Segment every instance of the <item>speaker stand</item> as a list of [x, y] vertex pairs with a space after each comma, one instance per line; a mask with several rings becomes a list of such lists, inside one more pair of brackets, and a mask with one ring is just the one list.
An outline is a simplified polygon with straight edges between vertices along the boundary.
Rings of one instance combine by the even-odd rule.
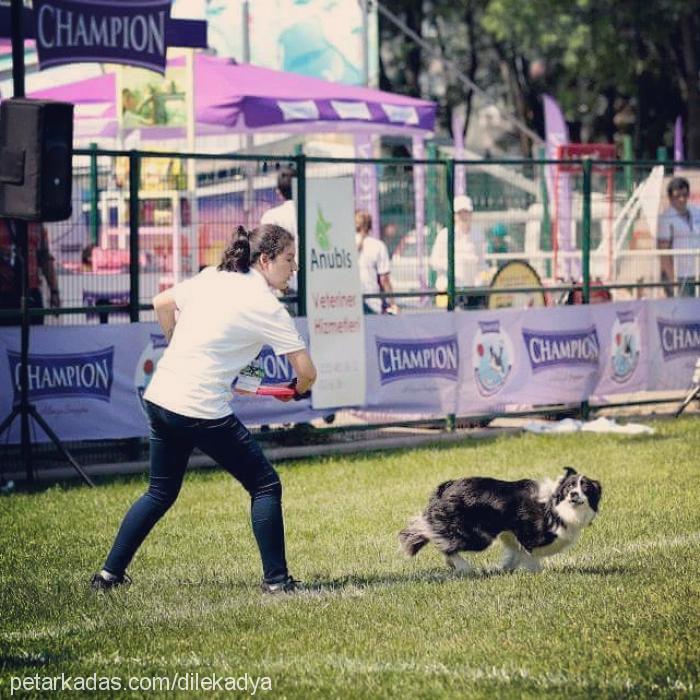
[[674, 414], [674, 419], [680, 416], [688, 405], [696, 398], [700, 399], [700, 355], [696, 360], [692, 381], [692, 386], [691, 388], [679, 407]]
[[679, 407], [674, 414], [674, 418], [678, 418], [683, 412], [688, 405], [696, 398], [700, 399], [700, 384], [694, 387], [687, 395]]
[[27, 262], [29, 258], [28, 226], [26, 221], [15, 219], [14, 224], [19, 251], [18, 257], [21, 273], [21, 354], [19, 374], [20, 399], [0, 425], [0, 435], [9, 428], [16, 417], [20, 418], [22, 462], [29, 482], [34, 482], [31, 442], [29, 431], [29, 419], [33, 418], [40, 426], [56, 447], [61, 455], [66, 459], [88, 485], [94, 487], [94, 483], [68, 451], [54, 432], [39, 413], [35, 406], [29, 402], [29, 378], [28, 371], [29, 349], [29, 300], [28, 296], [29, 274]]

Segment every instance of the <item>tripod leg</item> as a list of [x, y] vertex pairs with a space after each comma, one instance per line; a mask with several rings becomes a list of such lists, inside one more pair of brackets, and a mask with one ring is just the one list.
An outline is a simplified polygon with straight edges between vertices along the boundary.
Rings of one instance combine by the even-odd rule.
[[[19, 415], [20, 411], [19, 405], [15, 405], [12, 409], [8, 416], [4, 419], [0, 425], [0, 436], [7, 429], [8, 431], [15, 418]], [[0, 466], [0, 484], [4, 484], [4, 470], [2, 466]]]
[[682, 403], [676, 411], [673, 418], [676, 418], [680, 416], [687, 406], [691, 403], [693, 399], [700, 396], [700, 383], [686, 396]]
[[3, 421], [0, 425], [0, 434], [2, 434], [11, 424], [14, 420], [20, 413], [19, 405], [15, 405], [10, 413]]
[[94, 483], [63, 445], [58, 437], [41, 416], [33, 405], [28, 406], [29, 413], [40, 426], [51, 440], [62, 455], [78, 473], [89, 486], [94, 487]]

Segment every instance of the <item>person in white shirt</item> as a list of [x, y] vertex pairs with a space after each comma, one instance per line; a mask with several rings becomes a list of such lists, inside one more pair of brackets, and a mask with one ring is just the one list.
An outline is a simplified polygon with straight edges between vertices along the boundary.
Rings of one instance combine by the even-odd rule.
[[231, 411], [232, 383], [239, 373], [256, 358], [266, 343], [279, 355], [286, 355], [296, 374], [295, 398], [305, 397], [316, 379], [316, 369], [290, 316], [271, 290], [285, 288], [296, 267], [293, 234], [277, 225], [261, 225], [248, 234], [241, 226], [216, 269], [211, 267], [153, 298], [158, 321], [169, 343], [143, 396], [150, 425], [150, 474], [148, 491], [127, 512], [102, 570], [93, 576], [91, 583], [95, 590], [106, 590], [131, 581], [124, 571], [147, 535], [177, 499], [191, 452], [198, 447], [238, 480], [251, 495], [252, 526], [263, 564], [263, 591], [271, 593], [292, 591], [296, 584], [287, 570], [279, 477], [248, 430]]
[[[371, 215], [366, 211], [358, 210], [355, 215], [356, 243], [358, 254], [358, 264], [363, 294], [393, 293], [390, 277], [390, 261], [387, 247], [381, 240], [371, 237], [372, 223]], [[395, 314], [399, 311], [392, 299], [384, 297], [385, 305], [380, 298], [368, 298], [364, 300], [364, 312], [371, 314], [379, 314], [383, 312]]]
[[[277, 196], [283, 200], [281, 204], [268, 210], [262, 215], [260, 223], [277, 225], [289, 231], [294, 237], [296, 248], [296, 257], [299, 258], [297, 227], [297, 214], [295, 202], [292, 198], [292, 184], [296, 172], [290, 168], [284, 168], [278, 173], [277, 182]], [[288, 289], [283, 291], [292, 295], [297, 293], [297, 278], [296, 273], [290, 278]]]
[[[700, 249], [700, 207], [688, 205], [690, 190], [688, 179], [681, 177], [674, 177], [669, 183], [667, 189], [670, 205], [660, 217], [657, 235], [659, 249]], [[678, 284], [678, 296], [693, 297], [697, 295], [698, 269], [700, 253], [672, 256], [665, 255], [661, 259], [662, 280], [669, 283], [675, 280]]]
[[[472, 226], [472, 216], [474, 208], [471, 198], [465, 195], [457, 195], [454, 200], [455, 270], [455, 284], [457, 288], [479, 286], [483, 284], [483, 274], [487, 268], [485, 261], [485, 238], [482, 231]], [[429, 262], [430, 266], [436, 274], [436, 290], [447, 291], [448, 249], [448, 230], [445, 226], [437, 233], [431, 252]], [[467, 295], [464, 305], [470, 307], [482, 305], [484, 295]]]

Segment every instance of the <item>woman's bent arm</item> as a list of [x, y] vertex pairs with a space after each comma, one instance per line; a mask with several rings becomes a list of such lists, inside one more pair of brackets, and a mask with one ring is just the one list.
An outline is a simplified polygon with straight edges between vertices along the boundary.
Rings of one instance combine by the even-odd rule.
[[175, 314], [177, 308], [175, 300], [170, 290], [167, 290], [154, 296], [153, 304], [158, 322], [169, 344], [172, 337], [176, 323]]
[[311, 388], [315, 381], [317, 376], [316, 369], [310, 356], [306, 350], [299, 350], [287, 354], [287, 357], [295, 372], [297, 379], [296, 387], [299, 394], [304, 394]]

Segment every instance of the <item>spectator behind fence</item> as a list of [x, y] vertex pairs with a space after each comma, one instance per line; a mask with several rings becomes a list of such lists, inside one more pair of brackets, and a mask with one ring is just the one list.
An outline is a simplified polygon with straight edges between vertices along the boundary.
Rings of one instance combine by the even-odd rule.
[[[276, 190], [278, 197], [282, 200], [281, 204], [268, 210], [262, 215], [260, 223], [280, 226], [291, 233], [294, 237], [296, 249], [296, 258], [299, 259], [299, 254], [297, 230], [297, 215], [295, 202], [292, 198], [292, 184], [296, 174], [292, 168], [284, 168], [278, 173]], [[297, 287], [297, 276], [295, 272], [289, 283], [287, 293], [296, 295]]]
[[[489, 254], [501, 254], [508, 253], [508, 230], [504, 223], [496, 223], [489, 231], [487, 249]], [[504, 259], [500, 259], [496, 261], [496, 268], [501, 269], [508, 261]]]
[[[455, 260], [455, 287], [473, 287], [483, 284], [483, 276], [486, 271], [485, 256], [485, 243], [483, 231], [472, 227], [473, 203], [470, 197], [463, 195], [457, 195], [454, 200]], [[448, 230], [445, 226], [437, 234], [431, 253], [429, 262], [436, 275], [436, 290], [447, 291], [448, 251]], [[461, 304], [470, 308], [483, 305], [484, 301], [483, 295], [467, 295]]]
[[[363, 294], [373, 294], [381, 292], [393, 293], [390, 277], [390, 265], [389, 256], [386, 245], [381, 241], [369, 235], [372, 228], [372, 217], [367, 211], [358, 210], [355, 215], [356, 243], [358, 254], [358, 264]], [[364, 313], [374, 314], [387, 313], [394, 314], [398, 312], [398, 308], [391, 299], [385, 297], [384, 300], [377, 298], [364, 299]]]
[[390, 258], [393, 258], [395, 252], [399, 246], [402, 240], [402, 236], [396, 223], [387, 223], [382, 228], [381, 239], [387, 247], [388, 253]]
[[93, 252], [96, 247], [94, 244], [89, 244], [82, 249], [81, 254], [81, 272], [93, 272]]
[[[50, 308], [60, 307], [60, 299], [58, 283], [54, 265], [54, 259], [50, 252], [47, 233], [43, 225], [32, 223], [28, 225], [28, 269], [29, 275], [28, 302], [29, 308], [44, 308], [40, 272], [47, 282], [50, 292]], [[22, 267], [20, 263], [20, 245], [13, 220], [0, 217], [0, 309], [20, 310]], [[20, 321], [18, 317], [0, 318], [0, 325], [19, 325]], [[44, 316], [34, 316], [29, 319], [33, 325], [41, 325], [44, 321]]]
[[[689, 205], [690, 185], [685, 177], [674, 177], [668, 184], [667, 190], [670, 206], [661, 214], [657, 236], [659, 249], [700, 249], [700, 207]], [[698, 253], [678, 256], [661, 256], [661, 280], [671, 284], [674, 280], [679, 284], [677, 296], [693, 297], [697, 295], [695, 284], [698, 280], [697, 268], [698, 264]], [[673, 287], [667, 287], [667, 294], [671, 295]]]

